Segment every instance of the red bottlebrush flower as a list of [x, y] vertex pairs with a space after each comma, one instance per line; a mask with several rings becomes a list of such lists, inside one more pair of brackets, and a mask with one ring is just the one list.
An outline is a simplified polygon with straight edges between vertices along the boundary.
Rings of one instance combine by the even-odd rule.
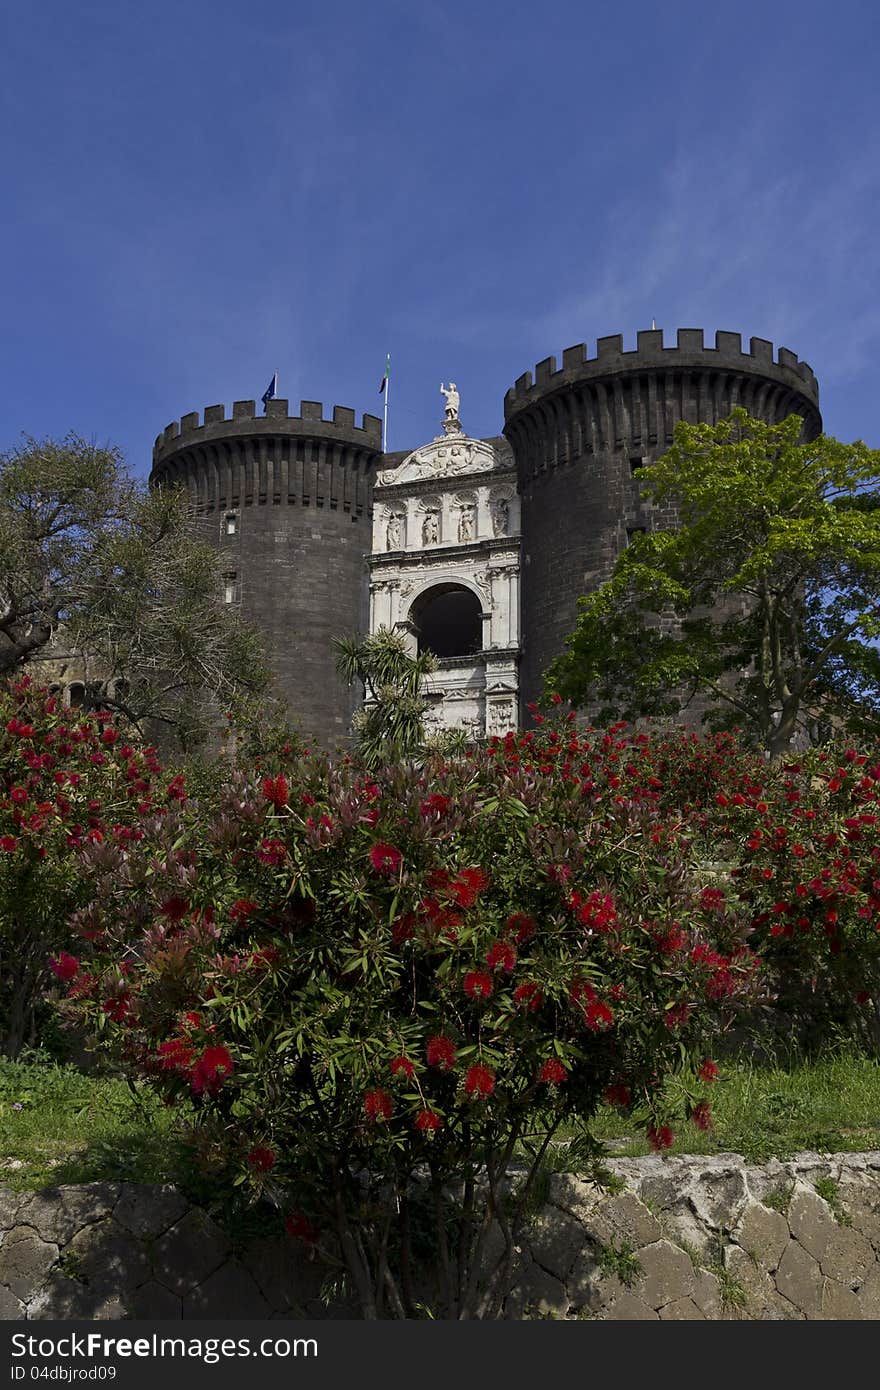
[[417, 1114], [415, 1120], [415, 1127], [420, 1131], [424, 1133], [432, 1133], [437, 1131], [442, 1127], [443, 1123], [442, 1118], [435, 1112], [428, 1109], [422, 1109]]
[[481, 1098], [489, 1098], [495, 1089], [495, 1075], [490, 1069], [481, 1064], [474, 1064], [467, 1071], [464, 1083], [464, 1090], [466, 1095]]
[[486, 972], [478, 971], [471, 971], [464, 976], [463, 987], [468, 997], [475, 999], [482, 999], [490, 997], [493, 991], [492, 979]]
[[402, 1076], [409, 1080], [415, 1073], [415, 1067], [411, 1060], [404, 1055], [400, 1055], [391, 1060], [390, 1069], [392, 1076]]
[[16, 805], [21, 805], [25, 803], [27, 799], [27, 792], [25, 788], [17, 786], [11, 789], [10, 796], [11, 801]]
[[537, 982], [524, 982], [513, 991], [513, 1001], [518, 1008], [522, 1008], [529, 1012], [537, 1012], [543, 1001], [543, 992]]
[[159, 910], [162, 915], [167, 917], [172, 921], [176, 922], [181, 920], [186, 915], [190, 908], [190, 904], [186, 899], [175, 895], [168, 899], [161, 905]]
[[395, 874], [401, 865], [403, 856], [397, 848], [390, 844], [383, 842], [377, 842], [370, 849], [369, 856], [373, 869], [377, 872], [389, 875]]
[[131, 1012], [132, 1003], [130, 991], [125, 990], [118, 995], [105, 1000], [102, 1006], [103, 1011], [113, 1022], [122, 1023], [126, 1020]]
[[194, 1054], [194, 1047], [184, 1039], [180, 1038], [175, 1038], [158, 1045], [157, 1054], [161, 1067], [166, 1070], [188, 1071], [192, 1065]]
[[596, 999], [596, 992], [590, 984], [582, 980], [575, 980], [569, 990], [569, 999], [574, 1006], [584, 1009]]
[[427, 818], [434, 816], [442, 816], [447, 813], [452, 804], [452, 799], [448, 796], [438, 793], [430, 796], [420, 803], [420, 813], [422, 817]]
[[601, 1001], [597, 1000], [587, 1005], [584, 1014], [584, 1020], [587, 1026], [591, 1031], [600, 1032], [612, 1026], [614, 1021], [614, 1014], [611, 1008]]
[[536, 933], [536, 924], [534, 918], [523, 912], [514, 912], [507, 917], [505, 925], [507, 931], [513, 938], [517, 945], [526, 944]]
[[696, 1128], [702, 1131], [707, 1131], [711, 1129], [713, 1124], [710, 1106], [708, 1102], [704, 1100], [697, 1104], [691, 1115], [691, 1119]]
[[672, 1130], [667, 1126], [656, 1127], [652, 1126], [647, 1129], [646, 1134], [650, 1147], [656, 1152], [660, 1152], [671, 1147], [675, 1141], [675, 1136]]
[[0, 836], [0, 851], [7, 853], [14, 853], [17, 847], [18, 842], [16, 838], [10, 835]]
[[224, 1080], [233, 1071], [233, 1062], [230, 1054], [224, 1045], [216, 1045], [207, 1048], [193, 1066], [191, 1074], [191, 1083], [193, 1091], [197, 1094], [205, 1093], [217, 1094]]
[[49, 965], [54, 975], [63, 982], [67, 982], [73, 979], [79, 971], [80, 965], [79, 960], [63, 951], [58, 957], [50, 960]]
[[693, 1007], [688, 1003], [682, 1002], [665, 1011], [664, 1017], [664, 1021], [667, 1028], [673, 1031], [685, 1025], [688, 1021]]
[[621, 1107], [628, 1107], [632, 1101], [631, 1091], [629, 1087], [623, 1084], [617, 1083], [608, 1086], [605, 1090], [603, 1098], [606, 1104]]
[[429, 1039], [426, 1049], [426, 1056], [428, 1064], [441, 1070], [448, 1071], [454, 1068], [457, 1058], [457, 1054], [455, 1046], [451, 1039], [443, 1035], [435, 1035]]
[[715, 1001], [731, 996], [736, 991], [736, 981], [730, 970], [723, 967], [714, 972], [707, 983], [705, 993], [708, 998]]
[[389, 1093], [380, 1087], [368, 1091], [364, 1094], [363, 1107], [367, 1118], [373, 1121], [382, 1122], [389, 1120], [393, 1110], [393, 1102]]
[[550, 696], [550, 700], [553, 705], [558, 706], [563, 702], [562, 697], [558, 692], [552, 692]]
[[568, 905], [575, 910], [579, 922], [590, 931], [604, 932], [613, 930], [617, 924], [617, 917], [614, 899], [608, 894], [603, 894], [594, 889], [584, 900], [579, 892], [572, 893]]
[[716, 1063], [712, 1060], [706, 1059], [701, 1065], [698, 1072], [700, 1079], [707, 1083], [713, 1083], [719, 1074], [719, 1069]]
[[288, 804], [290, 787], [287, 779], [282, 773], [274, 777], [263, 778], [261, 786], [264, 798], [278, 810], [284, 809]]
[[393, 923], [391, 933], [391, 937], [393, 945], [401, 945], [404, 941], [412, 939], [414, 935], [415, 919], [414, 914], [406, 914]]
[[247, 1154], [247, 1161], [250, 1167], [258, 1172], [268, 1172], [275, 1166], [276, 1156], [272, 1149], [262, 1146], [256, 1146]]
[[554, 1086], [562, 1083], [567, 1079], [568, 1073], [565, 1067], [555, 1058], [550, 1058], [543, 1063], [539, 1071], [538, 1082]]
[[278, 866], [282, 864], [287, 854], [287, 850], [283, 841], [271, 838], [264, 838], [261, 842], [260, 847], [256, 852], [256, 856], [259, 861], [270, 866]]
[[314, 1243], [318, 1240], [319, 1232], [303, 1212], [293, 1212], [288, 1215], [285, 1221], [285, 1230], [288, 1236], [310, 1243]]
[[725, 895], [722, 889], [711, 887], [705, 887], [700, 894], [700, 903], [704, 910], [721, 912], [723, 910], [725, 902]]
[[508, 942], [498, 941], [491, 946], [486, 953], [486, 960], [491, 970], [500, 969], [511, 973], [516, 963], [517, 955], [514, 946]]
[[465, 908], [472, 906], [481, 892], [485, 889], [489, 881], [488, 874], [482, 869], [478, 867], [469, 867], [459, 872], [457, 876], [449, 885], [448, 891], [458, 906]]
[[245, 922], [251, 919], [259, 910], [259, 904], [253, 900], [244, 899], [233, 902], [229, 910], [229, 915], [232, 920], [237, 923]]

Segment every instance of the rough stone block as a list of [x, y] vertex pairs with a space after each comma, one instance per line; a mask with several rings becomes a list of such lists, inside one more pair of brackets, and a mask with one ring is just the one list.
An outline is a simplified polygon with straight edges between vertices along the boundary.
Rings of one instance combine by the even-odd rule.
[[26, 1316], [25, 1306], [13, 1292], [4, 1285], [0, 1285], [0, 1320], [4, 1321], [22, 1319]]
[[150, 1280], [131, 1293], [126, 1301], [131, 1318], [146, 1320], [165, 1320], [180, 1319], [182, 1315], [182, 1299], [154, 1280]]
[[86, 1185], [66, 1186], [44, 1190], [34, 1195], [19, 1208], [19, 1222], [35, 1227], [41, 1238], [64, 1245], [83, 1227], [112, 1214], [121, 1189], [120, 1183], [93, 1183]]
[[686, 1253], [663, 1238], [637, 1252], [642, 1272], [633, 1286], [633, 1293], [652, 1307], [658, 1309], [668, 1303], [689, 1297], [694, 1287], [695, 1274], [692, 1262]]
[[868, 1274], [857, 1295], [862, 1319], [867, 1320], [880, 1320], [880, 1265], [876, 1265]]
[[587, 1223], [588, 1232], [606, 1244], [625, 1242], [634, 1248], [650, 1245], [662, 1238], [663, 1232], [658, 1221], [641, 1201], [631, 1193], [625, 1192], [602, 1201], [594, 1210]]
[[821, 1260], [830, 1237], [839, 1229], [829, 1206], [817, 1193], [803, 1183], [797, 1182], [788, 1211], [788, 1223], [793, 1235], [804, 1249], [817, 1261]]
[[11, 1229], [17, 1223], [17, 1214], [23, 1202], [29, 1198], [29, 1194], [15, 1192], [9, 1189], [0, 1189], [0, 1232]]
[[26, 1301], [41, 1287], [58, 1257], [59, 1249], [55, 1242], [45, 1241], [30, 1226], [20, 1225], [10, 1231], [0, 1251], [0, 1284], [6, 1285], [12, 1293]]
[[873, 1249], [868, 1239], [853, 1227], [838, 1227], [829, 1237], [819, 1262], [823, 1272], [828, 1278], [849, 1289], [854, 1289], [860, 1286], [877, 1263]]
[[862, 1306], [856, 1293], [834, 1280], [825, 1278], [822, 1285], [820, 1318], [827, 1320], [863, 1320]]
[[63, 1251], [62, 1264], [71, 1277], [90, 1288], [93, 1293], [100, 1291], [107, 1295], [128, 1291], [147, 1281], [150, 1276], [150, 1265], [141, 1241], [113, 1219], [109, 1217], [82, 1228], [66, 1246]]
[[173, 1292], [183, 1296], [197, 1285], [203, 1283], [230, 1255], [230, 1242], [218, 1225], [200, 1209], [193, 1208], [157, 1241], [153, 1262], [154, 1276]]
[[659, 1310], [660, 1320], [706, 1320], [706, 1316], [697, 1306], [691, 1298], [684, 1298], [668, 1304]]
[[690, 1202], [698, 1218], [713, 1229], [730, 1228], [738, 1219], [745, 1206], [748, 1195], [742, 1167], [729, 1165], [722, 1167], [706, 1167], [694, 1175], [689, 1187]]
[[660, 1320], [657, 1311], [647, 1305], [644, 1301], [628, 1290], [624, 1290], [615, 1300], [604, 1314], [605, 1320]]
[[749, 1200], [734, 1234], [738, 1244], [765, 1270], [774, 1272], [790, 1239], [789, 1223], [781, 1213]]
[[125, 1183], [122, 1188], [120, 1196], [113, 1213], [115, 1221], [138, 1237], [159, 1236], [174, 1224], [188, 1208], [189, 1203], [172, 1185], [154, 1185]]
[[266, 1319], [273, 1310], [244, 1266], [236, 1260], [230, 1260], [190, 1291], [183, 1299], [183, 1319], [209, 1318]]
[[728, 1274], [745, 1296], [744, 1307], [729, 1295], [725, 1302], [723, 1284], [721, 1290], [723, 1312], [721, 1316], [728, 1320], [798, 1320], [804, 1316], [803, 1312], [785, 1297], [781, 1295], [772, 1277], [758, 1267], [749, 1255], [737, 1246], [728, 1246], [724, 1253], [724, 1263]]
[[504, 1309], [506, 1318], [519, 1319], [552, 1315], [564, 1317], [569, 1307], [569, 1297], [562, 1282], [536, 1264], [531, 1263], [523, 1270], [505, 1302]]
[[289, 1241], [261, 1239], [250, 1244], [242, 1254], [242, 1262], [273, 1309], [295, 1313], [305, 1308], [309, 1301], [318, 1297], [326, 1274], [326, 1268], [317, 1260], [310, 1260]]
[[779, 1292], [808, 1318], [821, 1318], [823, 1277], [816, 1259], [796, 1240], [792, 1240], [785, 1250], [776, 1273], [776, 1286]]
[[59, 1320], [95, 1321], [123, 1319], [129, 1315], [123, 1296], [107, 1292], [106, 1288], [94, 1288], [67, 1277], [56, 1270], [28, 1306], [28, 1318], [32, 1320]]
[[567, 1213], [549, 1207], [540, 1215], [528, 1232], [527, 1242], [533, 1258], [538, 1264], [564, 1282], [578, 1257], [588, 1242], [583, 1224]]

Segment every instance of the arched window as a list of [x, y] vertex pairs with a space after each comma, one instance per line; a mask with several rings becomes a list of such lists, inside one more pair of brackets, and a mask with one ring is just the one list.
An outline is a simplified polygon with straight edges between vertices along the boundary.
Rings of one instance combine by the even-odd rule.
[[436, 586], [421, 595], [412, 608], [410, 616], [418, 635], [419, 652], [430, 651], [439, 657], [470, 656], [482, 651], [482, 621], [481, 604], [473, 592], [459, 584], [448, 583]]

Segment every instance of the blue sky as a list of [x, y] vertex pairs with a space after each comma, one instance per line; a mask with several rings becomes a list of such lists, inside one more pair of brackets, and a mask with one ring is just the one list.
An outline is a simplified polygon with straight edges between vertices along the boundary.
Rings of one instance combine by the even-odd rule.
[[396, 0], [258, 5], [221, 0], [156, 0], [137, 6], [94, 0], [39, 0], [7, 11], [0, 65], [0, 152], [5, 205], [0, 227], [3, 320], [0, 372], [0, 450], [14, 447], [21, 435], [79, 434], [120, 444], [136, 473], [147, 473], [153, 439], [169, 420], [208, 404], [260, 395], [277, 367], [280, 394], [380, 413], [378, 387], [387, 351], [393, 355], [389, 448], [413, 447], [437, 433], [442, 415], [441, 379], [460, 386], [463, 424], [475, 436], [501, 431], [503, 391], [534, 362], [578, 341], [621, 331], [628, 347], [653, 318], [671, 338], [677, 326], [740, 331], [791, 347], [817, 371], [827, 432], [879, 446], [880, 280], [880, 19], [872, 3], [640, 3]]

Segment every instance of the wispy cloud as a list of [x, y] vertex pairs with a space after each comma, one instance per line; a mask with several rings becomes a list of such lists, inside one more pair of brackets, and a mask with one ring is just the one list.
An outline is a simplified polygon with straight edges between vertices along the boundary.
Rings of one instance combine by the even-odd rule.
[[876, 233], [880, 212], [880, 150], [850, 151], [836, 166], [820, 171], [801, 162], [795, 172], [775, 172], [764, 157], [766, 140], [757, 126], [735, 147], [719, 154], [715, 143], [702, 148], [691, 139], [651, 187], [644, 187], [607, 207], [598, 225], [581, 287], [558, 297], [553, 307], [534, 322], [531, 332], [551, 351], [585, 337], [623, 330], [628, 339], [654, 319], [669, 331], [685, 326], [738, 330], [789, 345], [804, 358], [820, 356], [826, 381], [875, 365], [880, 345], [880, 319], [875, 308], [880, 287], [880, 258]]

